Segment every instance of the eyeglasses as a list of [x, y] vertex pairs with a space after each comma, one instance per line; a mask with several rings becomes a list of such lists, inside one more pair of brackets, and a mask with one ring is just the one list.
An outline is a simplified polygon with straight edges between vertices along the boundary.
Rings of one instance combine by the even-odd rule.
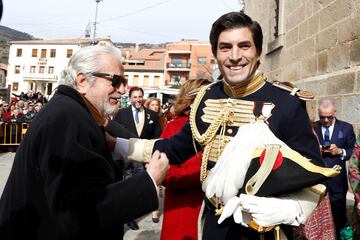
[[319, 116], [320, 120], [323, 120], [327, 118], [330, 122], [331, 121], [334, 119], [334, 116], [323, 116], [321, 115]]
[[122, 83], [125, 87], [127, 84], [127, 80], [124, 76], [120, 75], [106, 73], [96, 72], [91, 72], [87, 74], [90, 74], [96, 77], [106, 78], [112, 82], [112, 86], [115, 88], [119, 88], [121, 85]]

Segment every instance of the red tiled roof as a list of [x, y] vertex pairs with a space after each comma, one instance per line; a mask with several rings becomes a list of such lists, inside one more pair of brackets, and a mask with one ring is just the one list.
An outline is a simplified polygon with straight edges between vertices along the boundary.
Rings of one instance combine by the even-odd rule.
[[[75, 38], [71, 39], [55, 39], [31, 40], [12, 41], [9, 41], [10, 44], [88, 44], [92, 43], [92, 39], [82, 38]], [[95, 41], [108, 41], [112, 42], [110, 41], [112, 40], [103, 38], [101, 39], [95, 39]]]

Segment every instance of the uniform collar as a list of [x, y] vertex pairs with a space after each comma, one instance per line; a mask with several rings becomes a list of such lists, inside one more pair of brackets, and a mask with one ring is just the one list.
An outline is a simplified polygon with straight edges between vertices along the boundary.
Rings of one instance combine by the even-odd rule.
[[257, 71], [254, 77], [250, 80], [245, 82], [241, 82], [238, 84], [234, 86], [229, 85], [225, 80], [224, 83], [224, 90], [225, 92], [228, 96], [236, 98], [243, 97], [247, 96], [255, 92], [265, 85], [266, 81], [266, 78], [262, 72], [258, 71]]

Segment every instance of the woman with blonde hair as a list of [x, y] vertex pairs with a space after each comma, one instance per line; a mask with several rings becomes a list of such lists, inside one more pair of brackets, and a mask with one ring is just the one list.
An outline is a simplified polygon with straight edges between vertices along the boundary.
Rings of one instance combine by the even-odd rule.
[[146, 101], [144, 105], [145, 105], [145, 107], [151, 110], [152, 110], [158, 114], [159, 122], [159, 124], [162, 131], [165, 127], [167, 123], [167, 119], [166, 118], [161, 111], [160, 99], [159, 99], [155, 97], [149, 97]]

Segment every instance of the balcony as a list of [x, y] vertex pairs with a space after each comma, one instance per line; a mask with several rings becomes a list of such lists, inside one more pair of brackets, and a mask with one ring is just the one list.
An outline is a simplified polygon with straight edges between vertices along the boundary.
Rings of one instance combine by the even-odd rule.
[[165, 70], [170, 71], [190, 71], [191, 65], [190, 63], [181, 64], [167, 63], [166, 65], [167, 69]]
[[23, 76], [23, 80], [26, 81], [44, 81], [49, 82], [49, 81], [53, 82], [57, 82], [58, 80], [58, 75], [56, 74], [38, 73], [25, 73]]
[[171, 50], [167, 51], [168, 56], [169, 55], [174, 54], [191, 54], [191, 51], [189, 50]]

